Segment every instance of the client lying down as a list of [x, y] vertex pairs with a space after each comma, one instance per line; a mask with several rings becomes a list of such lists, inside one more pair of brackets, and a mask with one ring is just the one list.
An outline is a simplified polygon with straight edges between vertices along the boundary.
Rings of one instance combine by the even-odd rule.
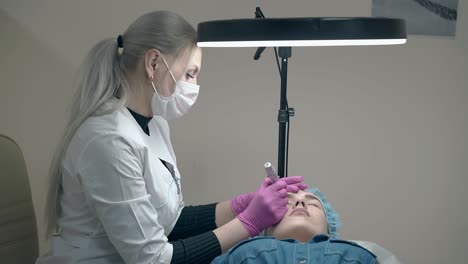
[[339, 239], [340, 220], [338, 214], [322, 193], [316, 188], [311, 188], [304, 191], [300, 191], [296, 193], [288, 193], [288, 211], [279, 223], [265, 230], [262, 235], [237, 244], [225, 254], [216, 258], [211, 264], [238, 263], [246, 264], [253, 263], [355, 263], [375, 263], [386, 264], [400, 263], [392, 254], [374, 243], [362, 241], [366, 248], [354, 242]]

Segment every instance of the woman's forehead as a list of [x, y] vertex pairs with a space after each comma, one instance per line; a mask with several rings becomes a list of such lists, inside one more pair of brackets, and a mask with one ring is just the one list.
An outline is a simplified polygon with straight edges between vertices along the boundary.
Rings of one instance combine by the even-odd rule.
[[197, 47], [195, 47], [192, 52], [190, 57], [188, 66], [195, 66], [199, 68], [201, 67], [202, 55], [201, 48]]
[[175, 58], [176, 60], [174, 64], [175, 64], [177, 68], [182, 69], [195, 68], [200, 69], [201, 67], [201, 50], [198, 46], [194, 48], [189, 48], [183, 51], [180, 55]]

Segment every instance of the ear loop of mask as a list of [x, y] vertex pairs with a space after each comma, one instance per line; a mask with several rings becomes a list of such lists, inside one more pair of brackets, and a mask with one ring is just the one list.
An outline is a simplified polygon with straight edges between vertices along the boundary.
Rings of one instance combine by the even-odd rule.
[[[163, 60], [163, 61], [167, 68], [175, 84], [176, 82], [175, 77], [173, 75], [163, 55], [161, 53], [161, 56]], [[153, 79], [153, 76], [151, 76], [151, 82], [153, 89], [156, 92], [154, 93], [158, 93], [155, 87]]]
[[175, 78], [174, 77], [174, 76], [169, 67], [163, 55], [161, 53], [161, 58], [162, 56], [163, 61], [167, 68], [171, 76], [174, 81], [174, 83], [177, 83]]
[[153, 80], [153, 76], [151, 76], [151, 83], [153, 88], [156, 94], [157, 93], [158, 95], [158, 93], [155, 87]]

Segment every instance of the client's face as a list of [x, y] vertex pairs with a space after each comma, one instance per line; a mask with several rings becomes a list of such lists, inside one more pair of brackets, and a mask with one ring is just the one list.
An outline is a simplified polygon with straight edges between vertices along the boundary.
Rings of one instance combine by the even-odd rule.
[[266, 235], [273, 236], [278, 239], [283, 239], [292, 238], [303, 242], [307, 242], [318, 234], [327, 234], [327, 221], [321, 202], [311, 193], [300, 190], [298, 193], [288, 193], [288, 211], [283, 218], [278, 224], [271, 227], [266, 230]]

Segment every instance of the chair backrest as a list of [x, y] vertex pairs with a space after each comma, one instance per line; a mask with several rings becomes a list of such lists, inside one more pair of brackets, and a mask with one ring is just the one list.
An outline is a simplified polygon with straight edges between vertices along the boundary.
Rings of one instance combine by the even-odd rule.
[[36, 222], [29, 181], [24, 158], [22, 152], [17, 144], [10, 138], [0, 134], [0, 263], [5, 263], [26, 264], [34, 263], [38, 255], [38, 238]]
[[386, 249], [375, 243], [373, 242], [367, 241], [349, 240], [356, 243], [370, 251], [375, 255], [377, 256], [377, 260], [379, 264], [401, 264], [401, 263], [395, 255]]

